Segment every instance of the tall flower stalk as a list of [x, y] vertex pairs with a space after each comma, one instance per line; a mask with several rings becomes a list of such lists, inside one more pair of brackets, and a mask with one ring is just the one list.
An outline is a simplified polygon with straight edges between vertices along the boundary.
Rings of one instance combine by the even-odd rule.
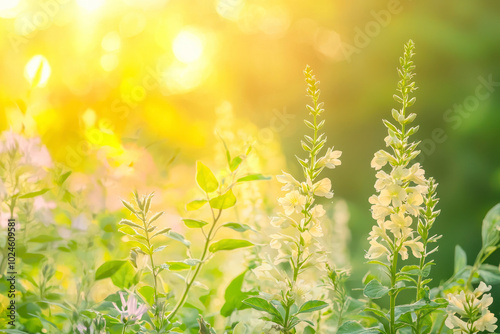
[[[400, 104], [400, 109], [392, 109], [392, 115], [397, 125], [385, 120], [383, 121], [388, 130], [388, 135], [385, 139], [386, 145], [392, 149], [392, 153], [382, 150], [376, 152], [370, 165], [377, 170], [375, 188], [378, 194], [370, 197], [372, 216], [377, 222], [369, 235], [370, 247], [365, 257], [373, 260], [385, 255], [388, 262], [370, 261], [386, 267], [390, 282], [389, 289], [383, 290], [378, 281], [370, 281], [365, 288], [365, 296], [379, 299], [384, 291], [389, 294], [390, 306], [388, 318], [390, 334], [395, 334], [400, 325], [396, 324], [397, 295], [406, 288], [404, 282], [411, 281], [416, 287], [418, 300], [422, 299], [425, 286], [430, 280], [424, 278], [428, 273], [431, 264], [426, 261], [427, 256], [436, 250], [427, 251], [427, 245], [437, 240], [438, 236], [429, 237], [429, 231], [433, 224], [438, 212], [433, 211], [437, 201], [434, 196], [435, 192], [434, 180], [427, 181], [424, 176], [424, 171], [419, 164], [411, 161], [420, 153], [417, 149], [418, 142], [411, 142], [409, 137], [418, 130], [418, 126], [410, 127], [416, 116], [413, 112], [408, 114], [408, 108], [414, 105], [416, 98], [411, 95], [417, 88], [413, 79], [415, 66], [412, 59], [414, 55], [414, 43], [410, 40], [405, 46], [398, 71], [400, 79], [394, 99]], [[415, 258], [420, 259], [419, 266], [407, 266], [398, 270], [398, 256], [404, 261], [409, 258], [409, 248]], [[419, 321], [412, 330], [420, 334]], [[382, 170], [388, 163], [390, 169], [389, 173]], [[418, 222], [417, 231], [414, 231], [415, 221]], [[417, 279], [412, 278], [416, 273]]]
[[[264, 263], [253, 271], [257, 274], [270, 277], [273, 270], [278, 276], [280, 281], [285, 283], [284, 289], [277, 300], [268, 301], [259, 297], [252, 297], [245, 300], [246, 304], [258, 310], [264, 311], [273, 316], [272, 321], [281, 333], [292, 333], [296, 325], [302, 321], [297, 315], [316, 311], [326, 307], [327, 303], [317, 300], [310, 300], [307, 284], [301, 279], [301, 275], [309, 268], [316, 266], [326, 268], [326, 254], [318, 238], [323, 236], [320, 218], [326, 214], [322, 205], [315, 203], [319, 197], [332, 198], [331, 182], [329, 178], [318, 179], [322, 171], [326, 168], [334, 168], [342, 163], [339, 159], [341, 152], [328, 148], [324, 155], [319, 154], [326, 144], [326, 135], [320, 132], [325, 122], [319, 118], [324, 111], [322, 102], [319, 102], [320, 91], [319, 84], [308, 65], [304, 71], [307, 88], [307, 95], [312, 99], [312, 105], [306, 105], [312, 120], [305, 120], [306, 126], [312, 130], [312, 135], [305, 135], [301, 143], [303, 149], [307, 155], [305, 159], [297, 158], [302, 168], [304, 181], [300, 182], [290, 174], [285, 172], [277, 177], [278, 182], [285, 184], [281, 189], [288, 192], [278, 201], [284, 211], [271, 219], [271, 225], [281, 228], [282, 232], [271, 235], [270, 247], [279, 252], [272, 263]], [[290, 270], [283, 269], [288, 267]]]

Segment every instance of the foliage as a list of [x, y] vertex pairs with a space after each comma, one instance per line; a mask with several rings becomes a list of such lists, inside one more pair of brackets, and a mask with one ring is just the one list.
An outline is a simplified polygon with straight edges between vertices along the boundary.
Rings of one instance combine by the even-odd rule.
[[[326, 173], [340, 165], [341, 152], [327, 145], [324, 104], [320, 100], [319, 83], [308, 65], [304, 71], [310, 105], [305, 106], [309, 116], [305, 121], [308, 133], [301, 142], [304, 156], [297, 156], [297, 167], [276, 176], [285, 194], [279, 195], [267, 174], [276, 172], [280, 151], [276, 142], [264, 145], [255, 141], [255, 128], [232, 132], [227, 118], [220, 120], [219, 142], [214, 159], [201, 154], [194, 167], [168, 156], [166, 166], [173, 171], [167, 178], [150, 170], [133, 169], [133, 163], [116, 165], [104, 158], [101, 166], [86, 172], [68, 169], [54, 160], [40, 138], [21, 131], [4, 131], [0, 144], [1, 250], [0, 323], [3, 333], [69, 333], [88, 334], [163, 333], [240, 334], [263, 333], [354, 333], [421, 334], [494, 332], [497, 328], [491, 291], [500, 281], [500, 268], [487, 262], [500, 247], [500, 203], [490, 210], [482, 222], [481, 248], [471, 264], [464, 249], [456, 244], [453, 274], [447, 281], [435, 280], [434, 268], [447, 266], [434, 260], [441, 236], [433, 233], [439, 215], [436, 179], [426, 176], [422, 165], [417, 161], [420, 143], [411, 139], [419, 127], [412, 125], [417, 114], [408, 112], [415, 102], [414, 42], [409, 41], [405, 46], [398, 73], [400, 79], [394, 99], [400, 106], [392, 111], [392, 120], [382, 120], [387, 130], [386, 149], [377, 151], [371, 163], [376, 172], [375, 194], [369, 198], [374, 225], [364, 247], [370, 268], [360, 284], [355, 278], [361, 268], [336, 260], [343, 249], [329, 248], [335, 236], [349, 242], [337, 227], [340, 209], [330, 204], [333, 197], [332, 181]], [[11, 285], [6, 272], [16, 269], [16, 314], [13, 327], [8, 321]], [[41, 84], [45, 65], [42, 61], [28, 79], [32, 85], [29, 95]], [[108, 190], [122, 183], [128, 195], [133, 188], [131, 199]], [[129, 168], [141, 176], [130, 183], [126, 182]], [[14, 266], [8, 258], [15, 248], [17, 260]], [[137, 157], [151, 157], [145, 147]], [[8, 218], [16, 219], [16, 223], [6, 224]], [[11, 242], [14, 231], [16, 238], [15, 246]]]

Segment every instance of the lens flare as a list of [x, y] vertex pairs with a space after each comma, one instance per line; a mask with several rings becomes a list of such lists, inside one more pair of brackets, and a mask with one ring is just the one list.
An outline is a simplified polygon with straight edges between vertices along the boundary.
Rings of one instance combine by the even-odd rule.
[[173, 51], [176, 58], [180, 61], [187, 64], [194, 62], [200, 59], [203, 53], [203, 43], [201, 39], [198, 34], [192, 31], [188, 30], [182, 30], [175, 38], [173, 42]]

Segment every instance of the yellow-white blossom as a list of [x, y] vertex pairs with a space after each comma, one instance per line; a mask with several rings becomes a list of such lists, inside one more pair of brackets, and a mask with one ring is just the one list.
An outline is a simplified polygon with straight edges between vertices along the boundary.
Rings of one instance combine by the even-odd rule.
[[497, 327], [496, 323], [497, 319], [492, 312], [487, 309], [494, 302], [490, 294], [484, 294], [490, 290], [492, 286], [487, 286], [484, 282], [480, 282], [479, 286], [473, 291], [461, 291], [457, 294], [448, 293], [447, 298], [449, 304], [447, 308], [448, 317], [445, 323], [448, 328], [453, 329], [454, 333], [458, 333], [471, 334], [485, 331], [490, 332], [494, 332]]
[[328, 168], [331, 169], [335, 168], [337, 166], [341, 165], [341, 160], [339, 159], [343, 152], [336, 150], [334, 152], [333, 148], [328, 148], [326, 153], [323, 157], [318, 160], [318, 165], [319, 167], [323, 167], [323, 166]]
[[277, 175], [276, 177], [278, 181], [279, 182], [285, 184], [281, 189], [283, 191], [291, 191], [295, 189], [300, 186], [300, 183], [290, 174], [285, 172], [284, 171], [282, 175]]
[[306, 198], [303, 194], [302, 196], [299, 191], [295, 190], [293, 190], [285, 195], [285, 197], [278, 199], [279, 204], [280, 203], [284, 210], [286, 215], [291, 215], [295, 212], [300, 212], [303, 210], [306, 203]]
[[333, 193], [331, 190], [332, 185], [331, 184], [331, 180], [328, 178], [324, 178], [315, 184], [314, 183], [313, 189], [314, 195], [322, 197], [331, 198], [333, 197]]

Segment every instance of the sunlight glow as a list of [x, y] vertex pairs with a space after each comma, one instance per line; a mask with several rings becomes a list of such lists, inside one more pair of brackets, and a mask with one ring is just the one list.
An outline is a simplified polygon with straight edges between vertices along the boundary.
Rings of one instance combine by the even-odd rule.
[[96, 10], [104, 5], [105, 1], [106, 0], [77, 0], [77, 4], [82, 8], [86, 10], [91, 12]]
[[6, 11], [14, 8], [18, 5], [20, 1], [18, 0], [0, 0], [0, 11]]
[[200, 37], [195, 33], [189, 30], [182, 30], [175, 38], [173, 42], [173, 51], [176, 58], [180, 61], [187, 64], [194, 62], [201, 58], [203, 51], [203, 43]]
[[0, 17], [6, 18], [10, 18], [15, 16], [15, 10], [18, 5], [20, 1], [21, 0], [0, 0]]
[[46, 85], [49, 78], [51, 74], [51, 69], [50, 65], [48, 61], [44, 56], [40, 55], [34, 55], [28, 62], [25, 67], [24, 76], [33, 87], [43, 87]]

